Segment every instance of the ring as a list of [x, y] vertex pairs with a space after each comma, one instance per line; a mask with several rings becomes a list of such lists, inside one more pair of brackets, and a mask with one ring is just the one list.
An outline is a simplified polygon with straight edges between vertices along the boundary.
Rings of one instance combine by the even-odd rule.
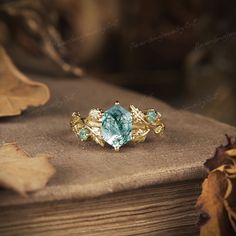
[[153, 109], [149, 109], [142, 111], [134, 106], [130, 104], [130, 112], [121, 106], [119, 102], [116, 102], [115, 105], [110, 108], [104, 112], [100, 109], [94, 109], [90, 110], [89, 115], [85, 118], [81, 118], [79, 112], [74, 112], [71, 119], [70, 124], [72, 130], [81, 141], [92, 140], [99, 144], [103, 146], [107, 143], [113, 147], [117, 152], [120, 148], [120, 147], [131, 141], [134, 143], [137, 143], [145, 141], [146, 137], [150, 130], [153, 130], [155, 134], [159, 134], [163, 132], [165, 128], [165, 126], [161, 119], [161, 114], [157, 111]]

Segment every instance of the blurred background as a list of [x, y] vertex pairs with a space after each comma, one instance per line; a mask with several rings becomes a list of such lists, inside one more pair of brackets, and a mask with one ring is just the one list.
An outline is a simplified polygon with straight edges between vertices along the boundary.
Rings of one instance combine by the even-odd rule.
[[8, 53], [17, 66], [25, 73], [33, 73], [50, 75], [56, 79], [60, 75], [75, 77], [82, 77], [81, 68], [85, 71], [85, 75], [96, 78], [152, 96], [162, 99], [175, 107], [199, 113], [233, 125], [236, 125], [236, 17], [236, 1], [205, 0], [128, 0], [44, 0], [40, 1], [26, 0], [1, 0], [0, 5], [0, 42], [6, 49]]

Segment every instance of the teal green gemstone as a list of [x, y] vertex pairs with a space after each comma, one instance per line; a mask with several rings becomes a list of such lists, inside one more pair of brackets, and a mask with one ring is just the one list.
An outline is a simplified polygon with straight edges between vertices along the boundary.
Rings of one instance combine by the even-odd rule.
[[118, 149], [125, 144], [131, 140], [132, 123], [132, 119], [131, 114], [130, 112], [119, 105], [115, 105], [112, 107], [104, 112], [102, 119], [102, 125], [101, 129], [103, 138], [105, 141], [116, 149]]
[[157, 117], [157, 112], [155, 111], [148, 111], [147, 114], [147, 118], [150, 123], [154, 123], [156, 121]]
[[81, 141], [84, 141], [88, 139], [89, 135], [89, 131], [85, 128], [81, 128], [79, 132], [79, 136]]

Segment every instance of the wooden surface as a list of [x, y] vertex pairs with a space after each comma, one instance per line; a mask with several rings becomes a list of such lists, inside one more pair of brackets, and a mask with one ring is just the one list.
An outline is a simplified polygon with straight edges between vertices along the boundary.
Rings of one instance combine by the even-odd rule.
[[70, 235], [93, 236], [125, 236], [129, 235], [170, 236], [185, 236], [189, 235], [193, 236], [198, 235], [198, 229], [196, 225], [197, 219], [197, 214], [194, 208], [200, 185], [197, 181], [171, 184], [167, 186], [154, 186], [128, 192], [112, 194], [103, 197], [82, 201], [58, 201], [38, 204], [30, 204], [22, 206], [1, 207], [0, 216], [0, 235], [8, 236], [29, 235], [42, 235], [53, 236]]

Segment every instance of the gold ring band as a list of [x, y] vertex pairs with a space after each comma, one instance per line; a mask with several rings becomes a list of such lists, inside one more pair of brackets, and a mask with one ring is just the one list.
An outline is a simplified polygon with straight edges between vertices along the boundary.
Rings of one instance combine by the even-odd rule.
[[161, 118], [161, 114], [157, 111], [153, 109], [149, 109], [142, 111], [134, 106], [130, 104], [129, 111], [121, 106], [117, 101], [114, 106], [104, 112], [100, 109], [94, 109], [90, 110], [89, 115], [85, 118], [81, 118], [79, 112], [74, 112], [72, 115], [71, 121], [70, 123], [72, 130], [81, 141], [92, 140], [101, 145], [102, 147], [106, 143], [114, 147], [115, 150], [119, 150], [121, 146], [122, 146], [131, 141], [134, 143], [144, 142], [149, 131], [153, 130], [155, 134], [159, 134], [163, 132], [165, 128], [165, 126]]

